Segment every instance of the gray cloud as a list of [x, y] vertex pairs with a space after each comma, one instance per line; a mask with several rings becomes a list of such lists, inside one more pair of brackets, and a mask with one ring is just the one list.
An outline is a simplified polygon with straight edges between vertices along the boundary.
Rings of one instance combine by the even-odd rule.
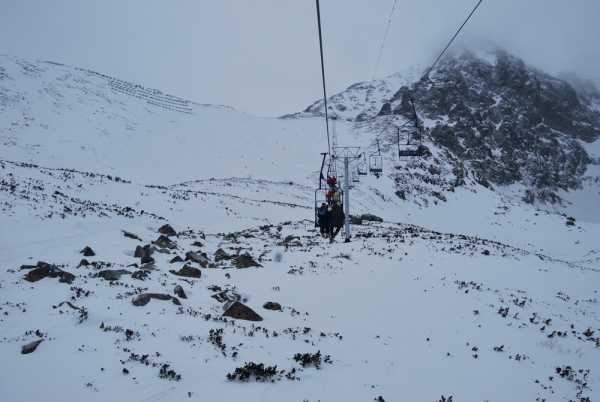
[[[0, 2], [0, 53], [35, 59], [47, 60], [97, 71], [201, 103], [225, 104], [249, 113], [264, 116], [276, 116], [299, 111], [322, 97], [315, 1], [273, 0], [170, 1], [166, 0], [127, 1], [111, 0], [84, 2], [73, 0], [21, 0]], [[600, 13], [600, 3], [596, 0], [484, 0], [457, 39], [456, 47], [491, 41], [520, 57], [528, 64], [554, 74], [571, 70], [583, 78], [600, 79], [600, 32], [596, 21]], [[320, 0], [328, 96], [332, 95], [355, 83], [372, 78], [394, 0]], [[397, 1], [376, 77], [381, 78], [421, 62], [433, 62], [476, 4], [477, 0], [429, 0], [416, 2]]]

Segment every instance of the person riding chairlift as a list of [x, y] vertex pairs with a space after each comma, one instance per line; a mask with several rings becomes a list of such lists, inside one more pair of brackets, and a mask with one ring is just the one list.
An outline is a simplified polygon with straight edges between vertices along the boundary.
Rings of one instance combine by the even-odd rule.
[[338, 187], [334, 188], [333, 197], [333, 201], [337, 203], [338, 202], [340, 201], [340, 195]]
[[331, 189], [327, 192], [326, 196], [326, 200], [329, 205], [333, 204], [332, 203], [333, 196], [333, 192]]
[[331, 176], [327, 178], [327, 184], [332, 188], [334, 188], [336, 186], [337, 180], [335, 176]]

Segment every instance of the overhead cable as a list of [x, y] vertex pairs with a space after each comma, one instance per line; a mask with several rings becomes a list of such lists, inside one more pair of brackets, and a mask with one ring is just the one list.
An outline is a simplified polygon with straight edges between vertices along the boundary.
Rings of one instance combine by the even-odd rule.
[[479, 0], [478, 4], [475, 7], [461, 26], [456, 33], [442, 52], [427, 72], [423, 77], [427, 77], [433, 68], [442, 56], [459, 33], [467, 22], [478, 7], [482, 1], [483, 0]]
[[326, 90], [325, 79], [325, 75], [323, 54], [322, 37], [321, 30], [320, 11], [319, 4], [319, 0], [316, 0], [318, 23], [319, 38], [320, 50], [321, 61], [324, 98], [325, 116], [327, 132], [328, 150], [329, 154], [331, 154], [330, 138], [329, 131], [328, 119], [327, 102]]
[[374, 80], [380, 59], [384, 46], [389, 28], [392, 18], [396, 3], [396, 0], [394, 0], [394, 3], [390, 16], [386, 30], [383, 41], [380, 51], [377, 61], [375, 70], [373, 76], [372, 81]]

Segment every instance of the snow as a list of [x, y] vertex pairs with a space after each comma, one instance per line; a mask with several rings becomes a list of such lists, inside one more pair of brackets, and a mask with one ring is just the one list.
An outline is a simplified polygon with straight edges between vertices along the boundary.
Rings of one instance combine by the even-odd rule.
[[[61, 66], [33, 63], [47, 70], [25, 76], [19, 66], [3, 56], [0, 64], [14, 80], [0, 81], [5, 93], [24, 97], [2, 105], [0, 156], [3, 212], [0, 218], [0, 352], [3, 401], [49, 400], [234, 400], [261, 401], [373, 400], [434, 401], [451, 396], [456, 400], [594, 400], [600, 383], [599, 313], [600, 221], [586, 218], [599, 206], [597, 183], [564, 196], [585, 200], [563, 208], [522, 204], [519, 186], [491, 191], [483, 187], [464, 187], [445, 194], [447, 201], [426, 207], [398, 199], [389, 174], [399, 163], [395, 147], [383, 148], [384, 175], [363, 177], [351, 194], [351, 214], [373, 213], [385, 221], [352, 225], [350, 242], [344, 243], [341, 234], [333, 244], [318, 236], [313, 224], [313, 203], [322, 153], [326, 148], [324, 119], [311, 117], [288, 119], [257, 118], [231, 109], [189, 103], [190, 114], [161, 107], [111, 89], [106, 78]], [[88, 262], [134, 272], [134, 249], [154, 241], [165, 222], [176, 228], [178, 248], [169, 254], [154, 252], [155, 267], [144, 282], [125, 275], [113, 283], [93, 276], [99, 269], [79, 265], [85, 245], [96, 251]], [[202, 278], [181, 278], [168, 272], [182, 268], [183, 263], [168, 263], [176, 255], [202, 250], [212, 262], [218, 247], [231, 254], [249, 252], [263, 267], [236, 269], [227, 261], [216, 268], [201, 268]], [[261, 322], [222, 320], [223, 304], [212, 298], [212, 286], [238, 291], [244, 303], [263, 317]], [[49, 278], [33, 283], [24, 281], [25, 265], [34, 265], [39, 261], [55, 264], [77, 276], [71, 285]], [[286, 371], [272, 382], [228, 380], [227, 375], [250, 361]], [[178, 283], [188, 295], [180, 307], [169, 301], [152, 300], [146, 306], [136, 307], [130, 301], [142, 292], [171, 294]], [[349, 123], [338, 122], [339, 144], [370, 143], [378, 132], [352, 132]], [[294, 355], [319, 352], [332, 361], [301, 367]], [[168, 364], [182, 379], [159, 378], [161, 364]], [[20, 347], [37, 339], [45, 339], [33, 353], [22, 356]], [[262, 307], [268, 300], [282, 304], [283, 312], [267, 310]], [[68, 306], [65, 301], [87, 310], [87, 319]], [[210, 331], [221, 329], [223, 350]], [[572, 366], [571, 379], [556, 372]], [[123, 237], [123, 230], [136, 234], [142, 241]], [[96, 202], [94, 210], [72, 200]], [[120, 214], [126, 206], [134, 210], [129, 216]], [[568, 215], [576, 218], [575, 225], [566, 225]], [[295, 368], [295, 380], [284, 377]], [[54, 88], [54, 94], [39, 88]]]

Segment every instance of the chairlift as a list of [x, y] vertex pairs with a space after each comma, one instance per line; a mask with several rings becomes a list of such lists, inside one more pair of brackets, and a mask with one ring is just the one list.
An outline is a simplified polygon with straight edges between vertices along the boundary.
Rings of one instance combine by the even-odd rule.
[[[421, 128], [418, 123], [418, 119], [415, 108], [413, 99], [411, 99], [411, 103], [413, 108], [413, 125], [412, 130], [405, 128], [398, 127], [398, 143], [399, 157], [407, 156], [408, 157], [422, 157], [422, 135]], [[401, 146], [400, 135], [401, 131], [406, 133], [406, 144]], [[418, 135], [419, 141], [419, 145], [415, 149], [415, 144], [411, 144], [411, 135], [413, 138]]]
[[377, 151], [369, 156], [369, 170], [372, 174], [373, 173], [377, 174], [382, 172], [382, 158], [381, 154], [378, 139], [377, 142]]
[[367, 169], [366, 158], [363, 154], [363, 157], [364, 161], [357, 164], [357, 174], [360, 176], [365, 176], [368, 174]]
[[359, 174], [357, 172], [353, 172], [352, 175], [352, 182], [356, 183], [360, 182]]
[[322, 204], [326, 204], [329, 208], [334, 203], [336, 203], [343, 208], [344, 191], [340, 189], [339, 192], [339, 200], [335, 201], [327, 199], [327, 192], [332, 189], [323, 188], [315, 189], [315, 200], [314, 204], [315, 206], [314, 210], [315, 214], [315, 227], [319, 227], [318, 222], [319, 222], [318, 211]]

